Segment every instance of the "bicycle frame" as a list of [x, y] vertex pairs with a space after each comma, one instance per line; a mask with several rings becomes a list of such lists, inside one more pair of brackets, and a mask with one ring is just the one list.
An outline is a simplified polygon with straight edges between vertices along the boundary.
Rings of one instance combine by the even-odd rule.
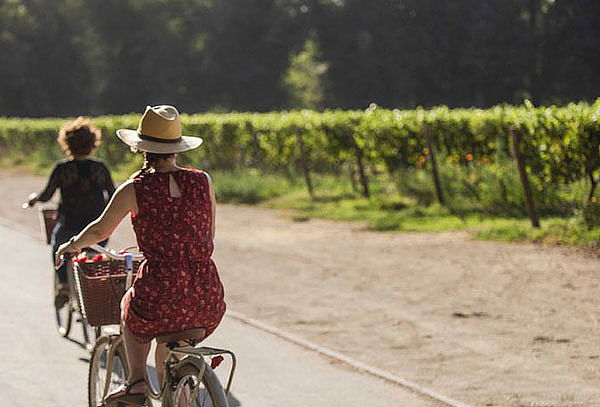
[[[166, 343], [168, 354], [162, 367], [164, 374], [163, 382], [160, 389], [154, 389], [148, 379], [149, 396], [153, 399], [163, 401], [169, 399], [175, 383], [182, 378], [177, 376], [177, 371], [187, 365], [192, 364], [194, 369], [194, 374], [200, 381], [205, 380], [211, 383], [210, 387], [214, 389], [218, 386], [222, 389], [220, 382], [212, 370], [207, 368], [207, 363], [204, 357], [227, 355], [231, 358], [231, 366], [225, 391], [225, 400], [218, 400], [218, 404], [224, 406], [228, 405], [227, 397], [230, 391], [234, 374], [237, 366], [237, 360], [235, 354], [229, 350], [207, 347], [179, 347], [179, 342]], [[107, 375], [102, 394], [102, 400], [107, 396], [112, 379], [114, 357], [119, 347], [124, 346], [120, 325], [118, 333], [109, 335], [107, 364], [106, 369]], [[133, 277], [133, 260], [142, 260], [144, 255], [122, 254], [116, 254], [98, 245], [92, 245], [90, 248], [106, 255], [116, 260], [124, 260], [126, 264], [127, 277], [126, 282], [126, 289], [130, 288]], [[177, 355], [185, 355], [178, 359]], [[198, 382], [195, 386], [200, 386]]]

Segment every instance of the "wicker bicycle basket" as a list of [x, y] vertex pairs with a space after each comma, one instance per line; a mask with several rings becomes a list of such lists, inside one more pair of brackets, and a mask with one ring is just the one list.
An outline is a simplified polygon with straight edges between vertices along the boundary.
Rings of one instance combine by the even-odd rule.
[[40, 223], [42, 230], [41, 229], [42, 234], [45, 239], [47, 244], [51, 243], [52, 232], [56, 224], [57, 220], [57, 209], [51, 209], [45, 208], [39, 210]]
[[[95, 327], [120, 323], [120, 302], [125, 292], [126, 278], [126, 267], [124, 261], [110, 261], [80, 262], [76, 262], [74, 269], [77, 287], [77, 291], [81, 305], [83, 314], [89, 324]], [[134, 262], [133, 267], [134, 274], [139, 266], [140, 262]]]

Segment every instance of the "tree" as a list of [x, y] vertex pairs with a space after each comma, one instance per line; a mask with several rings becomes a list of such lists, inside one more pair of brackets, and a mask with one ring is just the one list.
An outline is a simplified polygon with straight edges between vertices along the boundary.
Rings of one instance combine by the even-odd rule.
[[292, 106], [300, 107], [362, 109], [374, 102], [383, 107], [398, 108], [441, 105], [486, 107], [500, 103], [520, 103], [527, 97], [537, 104], [562, 103], [574, 100], [593, 101], [600, 93], [600, 23], [600, 1], [591, 0], [303, 0], [0, 0], [0, 51], [4, 57], [0, 66], [0, 115], [42, 116], [138, 112], [147, 104], [171, 102], [187, 112], [211, 110], [276, 110]]
[[290, 100], [290, 105], [295, 108], [302, 108], [318, 110], [324, 107], [325, 97], [325, 93], [324, 76], [328, 68], [327, 63], [322, 62], [317, 41], [313, 33], [305, 42], [300, 52], [290, 54], [290, 64], [283, 78], [284, 85], [288, 92]]
[[542, 101], [548, 103], [561, 103], [574, 100], [585, 100], [592, 101], [600, 95], [600, 55], [598, 51], [600, 43], [600, 2], [592, 0], [555, 0], [546, 14], [546, 33], [543, 47], [542, 72], [541, 76], [544, 86], [542, 93]]

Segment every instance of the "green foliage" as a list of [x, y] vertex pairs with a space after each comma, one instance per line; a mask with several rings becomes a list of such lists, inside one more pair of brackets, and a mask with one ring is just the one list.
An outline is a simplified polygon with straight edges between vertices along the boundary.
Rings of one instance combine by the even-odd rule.
[[325, 100], [324, 77], [327, 71], [327, 64], [320, 60], [320, 54], [317, 41], [314, 35], [306, 40], [301, 51], [290, 55], [290, 61], [289, 66], [284, 76], [283, 81], [284, 86], [287, 90], [290, 98], [290, 105], [294, 108], [319, 109], [323, 107]]
[[[409, 110], [386, 110], [373, 105], [365, 111], [326, 111], [322, 113], [306, 110], [275, 113], [239, 113], [183, 115], [184, 134], [204, 137], [202, 148], [181, 155], [181, 163], [207, 169], [213, 176], [219, 201], [251, 204], [268, 201], [270, 206], [297, 209], [296, 221], [305, 221], [312, 217], [365, 221], [368, 228], [375, 230], [427, 231], [476, 229], [478, 238], [545, 241], [570, 244], [590, 242], [600, 237], [599, 218], [595, 196], [589, 203], [590, 176], [599, 176], [600, 105], [580, 103], [563, 107], [501, 106], [486, 110], [437, 108]], [[47, 167], [63, 155], [56, 141], [57, 130], [65, 119], [28, 119], [4, 118], [0, 121], [0, 163], [9, 162], [35, 169]], [[125, 178], [141, 166], [141, 156], [130, 152], [114, 135], [116, 128], [136, 128], [139, 115], [96, 117], [93, 122], [103, 131], [103, 141], [96, 154], [106, 160], [118, 178]], [[519, 132], [535, 199], [542, 216], [542, 230], [533, 230], [526, 221], [521, 186], [511, 155], [511, 129]], [[425, 136], [430, 130], [435, 143], [437, 160], [448, 204], [445, 208], [437, 205], [431, 180], [431, 158]], [[317, 197], [311, 200], [297, 181], [301, 168], [298, 137], [303, 139]], [[353, 172], [360, 155], [371, 178], [372, 198], [358, 198]]]
[[[288, 87], [281, 81], [288, 71], [300, 100], [295, 106], [361, 109], [373, 101], [383, 106], [409, 108], [440, 105], [488, 107], [498, 103], [521, 103], [525, 96], [545, 104], [596, 99], [600, 85], [600, 23], [600, 1], [535, 0], [452, 1], [448, 0], [311, 0], [54, 0], [50, 1], [0, 0], [0, 55], [5, 56], [0, 67], [0, 115], [32, 116], [125, 113], [142, 110], [145, 103], [174, 103], [189, 112], [245, 110], [266, 111], [288, 107]], [[309, 38], [318, 38], [320, 53], [314, 46]], [[328, 92], [320, 90], [325, 80]], [[294, 53], [290, 72], [290, 53]]]
[[[253, 203], [273, 198], [297, 187], [297, 175], [307, 166], [314, 175], [323, 174], [315, 182], [317, 200], [324, 199], [340, 180], [353, 181], [346, 192], [351, 195], [358, 190], [356, 168], [360, 165], [371, 178], [373, 196], [378, 197], [390, 184], [377, 181], [388, 176], [400, 197], [428, 207], [436, 200], [430, 174], [430, 153], [425, 135], [429, 131], [434, 139], [437, 159], [450, 214], [460, 221], [474, 213], [482, 213], [500, 216], [524, 216], [524, 208], [520, 182], [511, 157], [511, 130], [522, 134], [521, 148], [525, 157], [535, 200], [542, 215], [570, 216], [576, 211], [583, 211], [590, 226], [596, 225], [595, 217], [585, 204], [591, 189], [590, 178], [597, 178], [600, 172], [600, 101], [593, 105], [581, 103], [560, 107], [535, 107], [528, 102], [522, 106], [500, 106], [485, 110], [436, 108], [409, 110], [388, 110], [372, 105], [365, 111], [327, 111], [319, 113], [310, 110], [264, 113], [240, 113], [183, 115], [184, 134], [204, 137], [205, 143], [201, 148], [182, 155], [182, 164], [205, 168], [224, 177], [218, 194], [226, 201]], [[62, 156], [56, 141], [56, 132], [64, 119], [26, 119], [0, 118], [0, 153], [14, 162], [33, 162], [38, 167], [46, 167]], [[125, 177], [140, 167], [140, 157], [131, 153], [114, 135], [117, 128], [136, 128], [138, 115], [96, 117], [93, 122], [103, 131], [103, 141], [97, 152], [119, 176]], [[390, 219], [374, 221], [377, 229], [389, 229]], [[287, 181], [281, 182], [279, 177], [270, 178], [269, 174], [285, 174]], [[304, 144], [305, 154], [300, 155], [299, 140]]]
[[479, 239], [491, 240], [514, 241], [530, 241], [542, 243], [554, 244], [577, 245], [595, 243], [600, 241], [600, 228], [591, 229], [580, 223], [575, 219], [552, 218], [545, 219], [541, 229], [532, 228], [529, 223], [523, 220], [516, 220], [512, 219], [495, 221], [484, 227], [475, 233], [475, 237]]
[[597, 203], [593, 203], [586, 206], [581, 210], [581, 215], [582, 219], [586, 226], [590, 229], [600, 226], [600, 207]]
[[[510, 128], [522, 134], [522, 148], [532, 177], [541, 189], [579, 180], [600, 171], [600, 99], [595, 105], [571, 104], [565, 107], [502, 106], [486, 110], [436, 108], [428, 110], [385, 110], [373, 105], [365, 111], [326, 111], [322, 113], [307, 110], [275, 113], [239, 113], [183, 115], [184, 134], [202, 136], [205, 142], [202, 148], [183, 155], [187, 163], [211, 169], [232, 170], [245, 168], [296, 173], [300, 157], [297, 138], [301, 137], [307, 150], [307, 158], [313, 171], [339, 174], [342, 169], [354, 166], [359, 153], [374, 172], [384, 168], [389, 174], [410, 174], [411, 170], [429, 166], [429, 153], [424, 133], [431, 130], [437, 149], [437, 159], [445, 169], [447, 178], [468, 177], [460, 182], [477, 183], [471, 177], [512, 177], [510, 157]], [[28, 119], [0, 118], [0, 151], [10, 156], [25, 157], [41, 151], [49, 161], [60, 157], [61, 153], [55, 140], [57, 131], [64, 119]], [[113, 135], [118, 128], [136, 128], [138, 115], [100, 116], [93, 120], [103, 132], [103, 141], [97, 153], [112, 166], [126, 166], [134, 157]]]
[[[502, 214], [474, 211], [456, 214], [454, 210], [435, 204], [424, 206], [411, 202], [410, 197], [398, 198], [380, 188], [376, 198], [366, 199], [348, 193], [349, 185], [339, 181], [337, 185], [331, 185], [329, 181], [316, 177], [316, 181], [327, 188], [317, 201], [310, 200], [306, 194], [293, 190], [283, 196], [267, 202], [266, 206], [284, 209], [295, 209], [291, 219], [295, 221], [306, 221], [312, 218], [323, 218], [337, 220], [365, 222], [367, 229], [379, 231], [432, 232], [463, 230], [470, 233], [477, 239], [512, 241], [530, 241], [553, 244], [577, 245], [597, 242], [600, 238], [600, 228], [589, 228], [586, 214], [578, 210], [575, 216], [565, 217], [543, 216], [541, 229], [532, 228], [529, 221], [523, 216], [508, 217]], [[576, 187], [570, 191], [569, 196], [574, 199], [578, 192]]]
[[214, 181], [216, 198], [219, 202], [223, 203], [254, 204], [275, 198], [290, 191], [291, 187], [290, 183], [284, 178], [272, 175], [261, 174], [255, 171], [240, 171], [228, 172], [218, 171], [211, 174]]

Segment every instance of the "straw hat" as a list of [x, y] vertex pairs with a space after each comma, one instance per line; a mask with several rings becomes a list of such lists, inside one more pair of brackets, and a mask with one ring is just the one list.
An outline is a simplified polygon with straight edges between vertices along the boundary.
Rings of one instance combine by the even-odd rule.
[[137, 130], [125, 129], [120, 129], [116, 132], [119, 139], [129, 146], [137, 150], [146, 152], [167, 154], [187, 151], [199, 147], [203, 141], [200, 137], [192, 137], [182, 136], [182, 130], [181, 121], [179, 113], [175, 107], [167, 105], [159, 105], [157, 106], [147, 106], [145, 111], [139, 123]]

